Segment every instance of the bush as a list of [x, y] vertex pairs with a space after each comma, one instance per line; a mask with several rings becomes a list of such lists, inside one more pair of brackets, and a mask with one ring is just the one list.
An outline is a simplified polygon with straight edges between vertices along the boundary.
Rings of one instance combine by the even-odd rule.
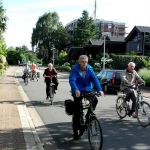
[[4, 64], [0, 63], [0, 70], [4, 70]]
[[148, 60], [148, 57], [146, 56], [141, 56], [127, 55], [119, 55], [111, 54], [110, 56], [113, 60], [112, 65], [111, 63], [112, 67], [112, 68], [117, 69], [124, 69], [126, 68], [128, 63], [131, 61], [132, 61], [136, 64], [136, 68], [137, 70], [141, 68], [144, 68], [145, 66], [145, 60]]
[[6, 57], [2, 55], [0, 55], [0, 63], [1, 63], [5, 64], [6, 62]]
[[69, 66], [60, 66], [56, 67], [57, 70], [62, 71], [70, 71], [71, 69], [71, 67]]
[[140, 69], [138, 73], [139, 73], [139, 74], [144, 80], [146, 84], [146, 86], [150, 86], [150, 70], [146, 68], [142, 69]]

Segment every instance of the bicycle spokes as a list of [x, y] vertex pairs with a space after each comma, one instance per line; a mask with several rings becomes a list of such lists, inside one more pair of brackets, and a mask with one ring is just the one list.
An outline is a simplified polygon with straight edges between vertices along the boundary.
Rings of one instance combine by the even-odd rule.
[[137, 119], [141, 126], [145, 127], [149, 125], [150, 125], [150, 105], [146, 102], [143, 101], [143, 102], [138, 105], [137, 110], [137, 117], [138, 115]]
[[101, 127], [99, 122], [96, 118], [91, 120], [89, 125], [88, 128], [88, 136], [91, 147], [93, 150], [101, 150], [102, 146], [102, 142], [103, 140]]

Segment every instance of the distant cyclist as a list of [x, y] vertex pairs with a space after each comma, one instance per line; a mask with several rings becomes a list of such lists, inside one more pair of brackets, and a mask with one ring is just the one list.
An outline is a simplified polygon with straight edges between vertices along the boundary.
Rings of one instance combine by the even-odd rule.
[[[73, 136], [74, 140], [77, 140], [79, 137], [80, 121], [81, 115], [80, 106], [81, 108], [80, 101], [81, 101], [83, 97], [81, 95], [85, 93], [89, 93], [93, 91], [93, 87], [95, 86], [97, 91], [101, 96], [104, 95], [102, 88], [98, 79], [93, 70], [93, 66], [92, 68], [88, 63], [88, 57], [85, 55], [81, 55], [79, 58], [79, 63], [73, 66], [72, 70], [70, 71], [69, 82], [71, 87], [72, 95], [74, 99], [74, 106], [75, 108], [72, 121], [73, 121], [73, 125], [72, 123], [73, 129]], [[95, 97], [92, 104], [93, 106], [94, 111], [98, 102], [98, 99]]]
[[[37, 82], [38, 81], [37, 74], [37, 67], [35, 63], [33, 62], [31, 65], [31, 79], [34, 80], [34, 75], [36, 78]], [[36, 75], [37, 76], [35, 76], [35, 75]]]
[[129, 116], [131, 115], [135, 118], [136, 116], [135, 111], [136, 99], [135, 90], [131, 87], [134, 85], [144, 83], [144, 81], [138, 74], [135, 70], [135, 63], [133, 62], [129, 62], [127, 67], [122, 74], [122, 77], [121, 90], [125, 92], [126, 96], [126, 100], [128, 100], [128, 102], [131, 98], [132, 102], [132, 106], [131, 111], [129, 114]]
[[50, 88], [50, 82], [52, 81], [55, 85], [55, 90], [57, 90], [57, 87], [59, 83], [58, 82], [57, 76], [57, 72], [55, 68], [54, 68], [52, 63], [49, 63], [48, 65], [48, 69], [47, 67], [44, 72], [43, 77], [45, 77], [46, 89], [46, 95], [47, 95], [46, 99], [49, 99], [50, 93], [49, 94]]
[[28, 75], [29, 75], [30, 71], [31, 71], [29, 66], [27, 65], [29, 64], [25, 64], [24, 68], [23, 69], [23, 78], [25, 82], [25, 76]]

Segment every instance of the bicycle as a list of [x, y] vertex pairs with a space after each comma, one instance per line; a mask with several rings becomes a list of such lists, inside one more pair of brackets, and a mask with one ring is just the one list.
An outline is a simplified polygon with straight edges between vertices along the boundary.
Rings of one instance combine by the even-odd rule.
[[[92, 150], [100, 150], [102, 149], [103, 141], [103, 135], [101, 126], [99, 121], [94, 113], [93, 107], [92, 104], [93, 101], [96, 96], [99, 96], [99, 94], [95, 92], [96, 93], [91, 92], [93, 93], [83, 94], [82, 93], [83, 99], [81, 102], [82, 107], [81, 112], [82, 116], [81, 114], [81, 119], [79, 120], [82, 120], [81, 123], [82, 124], [79, 130], [80, 130], [80, 135], [81, 137], [86, 130], [88, 133], [88, 140]], [[85, 116], [84, 110], [88, 110], [87, 111]]]
[[[137, 120], [140, 125], [144, 127], [146, 127], [150, 125], [150, 104], [143, 100], [143, 98], [140, 88], [141, 85], [142, 85], [144, 84], [140, 84], [138, 85], [133, 85], [127, 88], [131, 88], [135, 90], [136, 94], [136, 98], [135, 115], [137, 116]], [[125, 95], [123, 91], [123, 94], [119, 94], [116, 100], [116, 109], [117, 113], [120, 118], [121, 119], [125, 118], [125, 117], [130, 114], [131, 108], [129, 103], [130, 102], [126, 100], [126, 93]]]
[[25, 85], [29, 84], [28, 83], [29, 75], [29, 73], [25, 72], [27, 73], [24, 73], [23, 77]]
[[52, 106], [53, 102], [55, 91], [55, 85], [52, 81], [52, 77], [55, 77], [53, 76], [44, 76], [47, 78], [51, 78], [50, 83], [49, 93], [50, 95], [48, 100], [49, 100]]
[[32, 70], [31, 73], [30, 77], [31, 75], [31, 80], [33, 80], [33, 82], [35, 78], [38, 82], [38, 77], [37, 72]]

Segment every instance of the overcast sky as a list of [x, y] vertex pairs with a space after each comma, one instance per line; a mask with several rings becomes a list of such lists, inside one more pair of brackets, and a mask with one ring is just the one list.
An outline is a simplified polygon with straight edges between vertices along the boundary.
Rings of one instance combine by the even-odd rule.
[[[6, 11], [6, 14], [9, 19], [7, 23], [7, 29], [4, 35], [7, 47], [14, 46], [14, 47], [19, 46], [26, 45], [31, 50], [31, 43], [30, 45], [31, 39], [32, 29], [34, 28], [37, 21], [40, 16], [47, 12], [57, 12], [61, 22], [65, 25], [71, 21], [78, 18], [82, 16], [83, 10], [87, 10], [92, 18], [94, 14], [94, 8], [95, 0], [3, 0], [3, 6]], [[146, 26], [150, 26], [150, 0], [97, 0], [97, 11], [96, 15], [97, 19], [104, 19], [104, 20], [120, 22], [125, 23], [127, 27], [126, 32], [129, 33], [132, 28], [136, 25]]]

